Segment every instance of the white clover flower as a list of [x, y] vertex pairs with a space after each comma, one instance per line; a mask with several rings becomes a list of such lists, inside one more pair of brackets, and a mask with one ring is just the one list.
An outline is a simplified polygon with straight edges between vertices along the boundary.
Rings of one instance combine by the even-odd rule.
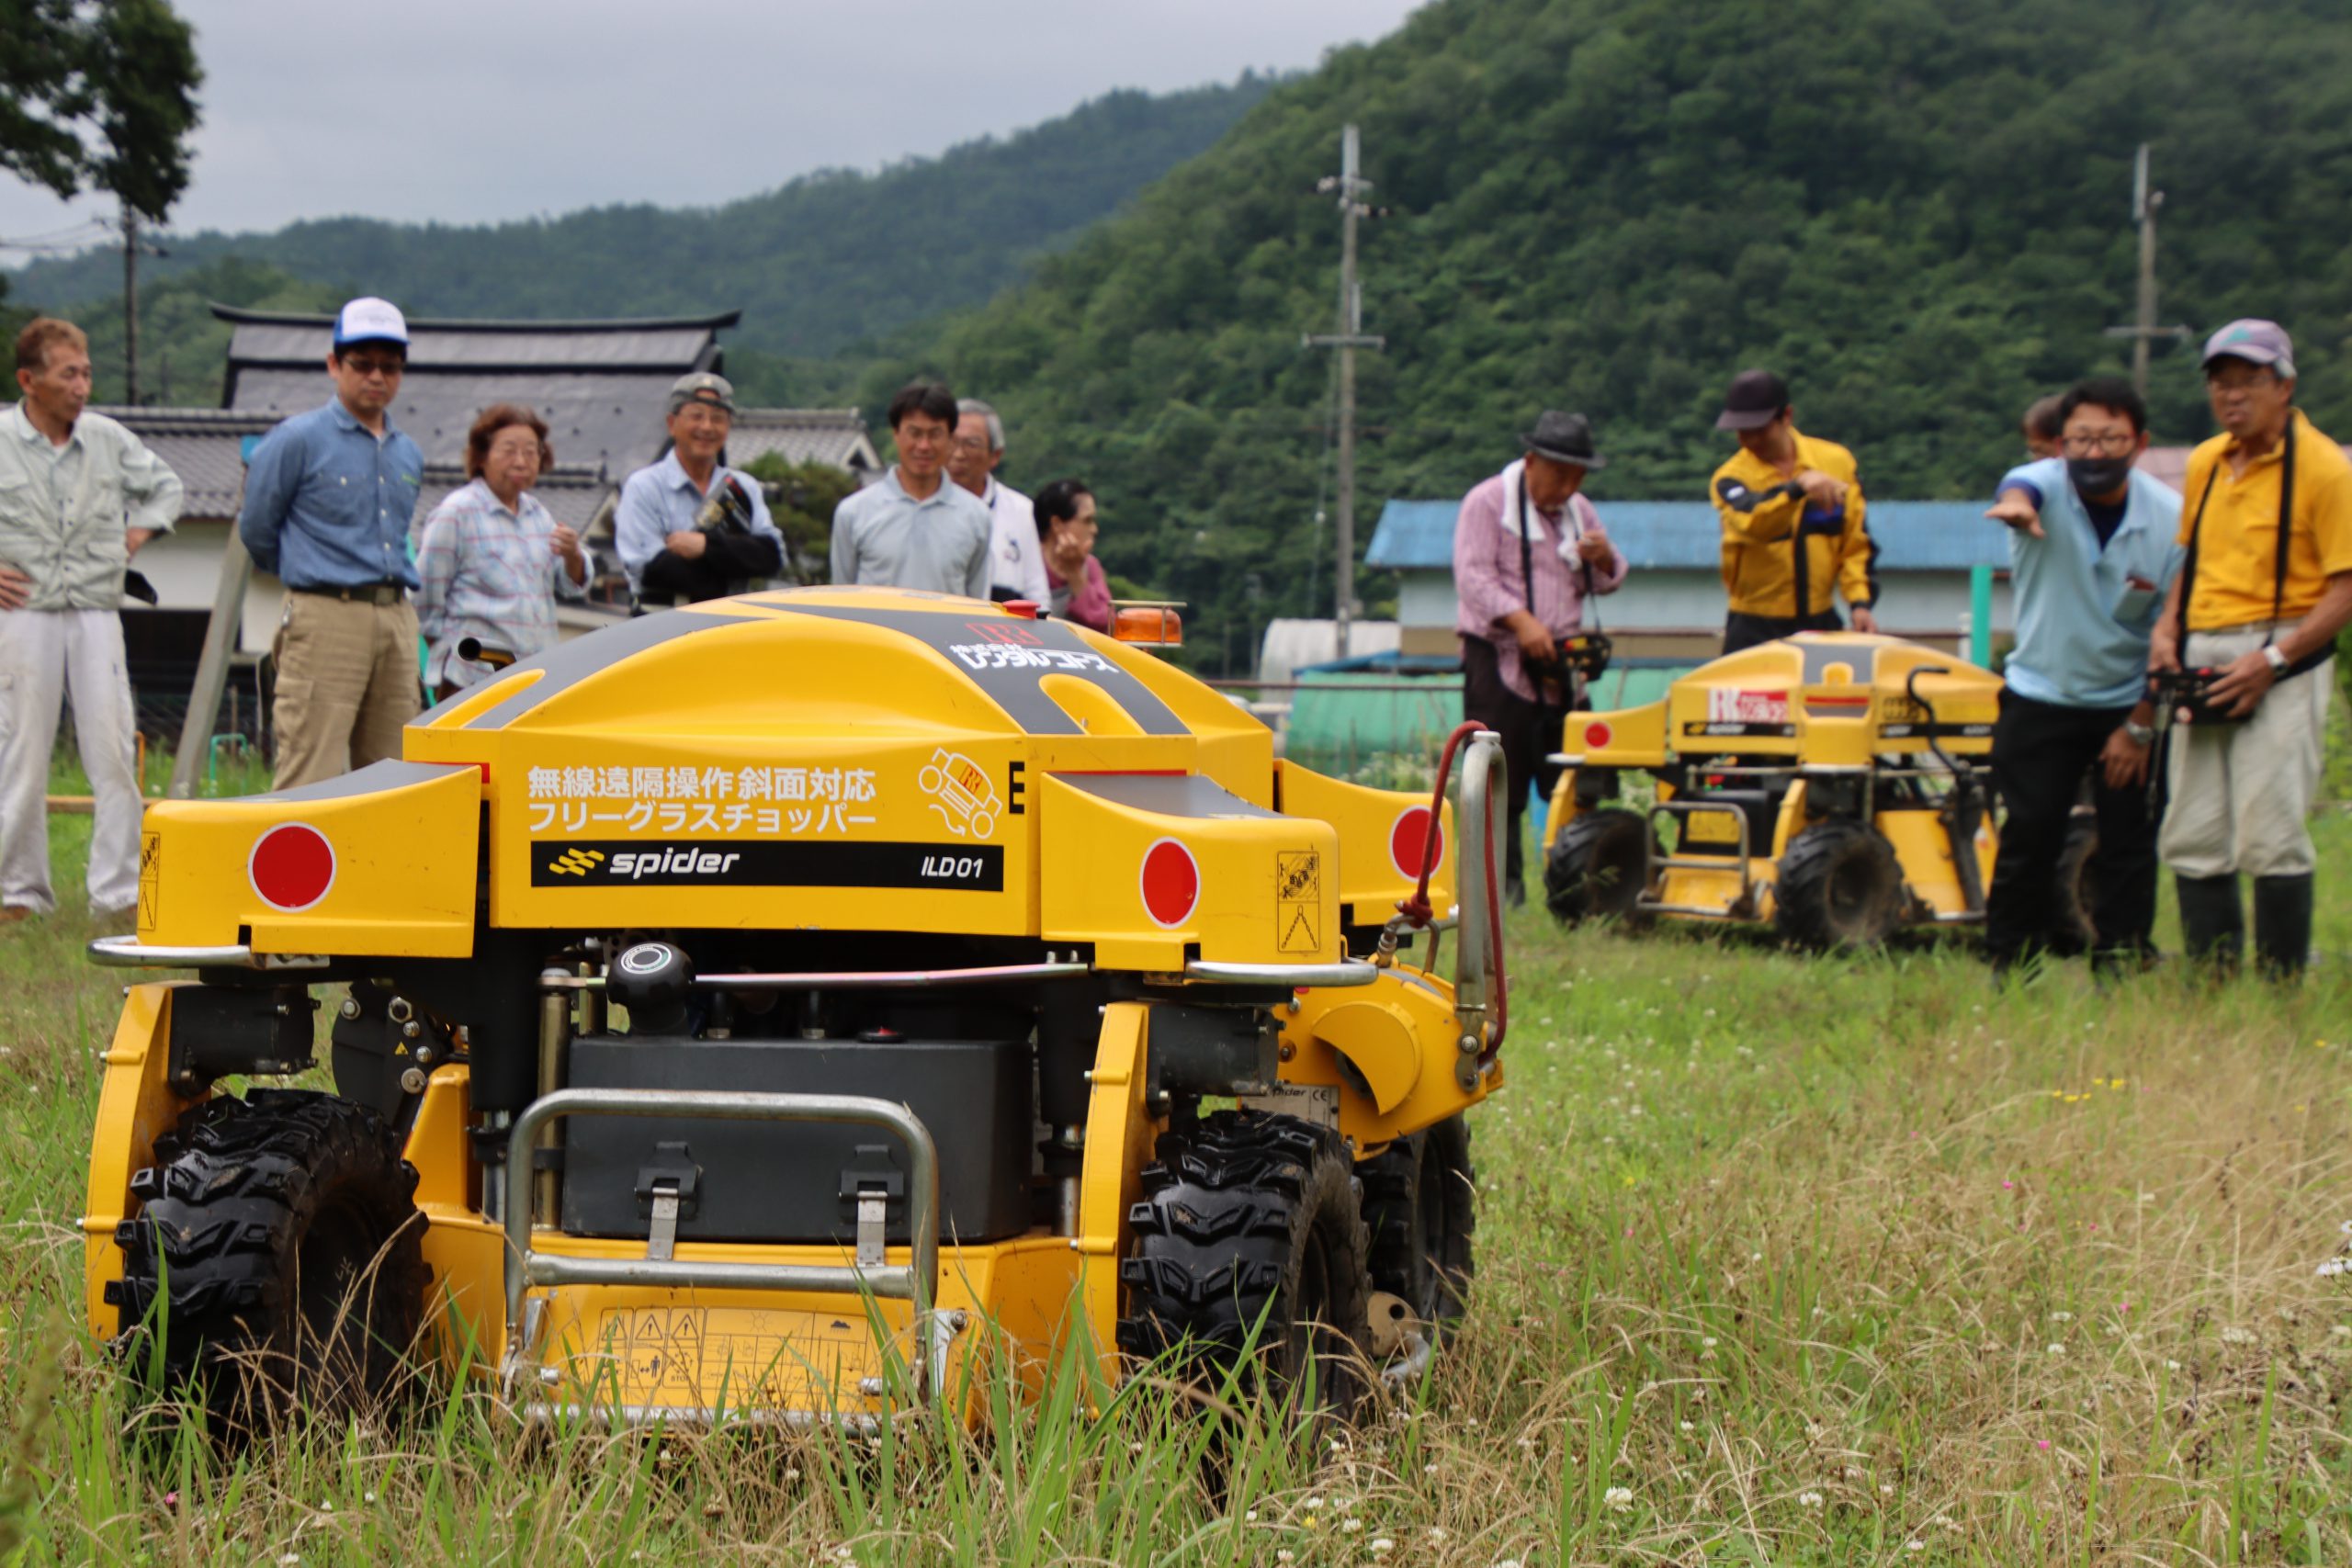
[[1614, 1511], [1623, 1512], [1631, 1510], [1634, 1501], [1634, 1495], [1631, 1489], [1623, 1487], [1610, 1487], [1604, 1494], [1604, 1505]]
[[2258, 1336], [2252, 1331], [2236, 1325], [2230, 1325], [2222, 1328], [2220, 1336], [2224, 1343], [2235, 1345], [2251, 1345], [2258, 1342]]
[[1826, 1500], [1822, 1493], [1815, 1491], [1806, 1491], [1799, 1495], [1798, 1501], [1801, 1506], [1812, 1509], [1819, 1509], [1823, 1507]]
[[2176, 1359], [2167, 1359], [2165, 1364], [2168, 1371], [2181, 1371], [2181, 1363]]
[[1895, 1489], [1892, 1483], [1882, 1483], [1878, 1488], [1882, 1495], [1893, 1496]]
[[1259, 1512], [1255, 1508], [1245, 1511], [1245, 1522], [1255, 1523], [1259, 1520]]
[[1925, 1551], [1925, 1541], [1916, 1537], [1906, 1541], [1905, 1548], [1906, 1552], [1917, 1553]]
[[1688, 1420], [1683, 1420], [1679, 1423], [1679, 1429], [1682, 1433], [1689, 1434], [1696, 1431], [1695, 1424]]
[[1442, 1541], [1448, 1539], [1448, 1532], [1441, 1526], [1432, 1526], [1428, 1529], [1428, 1538], [1434, 1541]]
[[2065, 1323], [2073, 1321], [2075, 1314], [2068, 1311], [2060, 1310], [2051, 1312], [2048, 1315], [2048, 1320], [2054, 1323]]
[[1393, 1550], [1396, 1543], [1392, 1539], [1385, 1537], [1375, 1538], [1368, 1543], [1370, 1551], [1374, 1555], [1383, 1555]]
[[2331, 1337], [2342, 1338], [2346, 1337], [2352, 1337], [2352, 1325], [2338, 1324], [2331, 1327], [2330, 1331]]
[[289, 1551], [279, 1557], [277, 1561], [281, 1568], [294, 1568], [301, 1562], [301, 1559], [299, 1553]]
[[1702, 1342], [1703, 1348], [1714, 1348], [1719, 1342], [1713, 1337], [1703, 1337]]
[[1343, 1533], [1351, 1534], [1357, 1533], [1362, 1529], [1362, 1522], [1357, 1518], [1350, 1516], [1341, 1521], [1340, 1529]]
[[1294, 1561], [1294, 1552], [1288, 1549], [1277, 1549], [1275, 1555], [1276, 1562], [1286, 1563]]
[[2052, 1356], [2064, 1356], [2066, 1352], [2066, 1346], [2062, 1342], [2052, 1342], [2046, 1347], [2046, 1353]]

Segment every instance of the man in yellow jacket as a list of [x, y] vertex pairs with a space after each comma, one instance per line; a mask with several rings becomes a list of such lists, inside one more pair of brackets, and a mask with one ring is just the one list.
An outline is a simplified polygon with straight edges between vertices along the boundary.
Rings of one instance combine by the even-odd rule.
[[1876, 633], [1875, 546], [1866, 527], [1866, 504], [1852, 454], [1846, 447], [1797, 431], [1786, 383], [1769, 370], [1750, 369], [1734, 378], [1715, 426], [1736, 434], [1740, 449], [1714, 472], [1709, 491], [1722, 521], [1722, 571], [1730, 604], [1723, 650], [1727, 654], [1803, 630], [1843, 630], [1835, 603], [1841, 590], [1852, 610], [1854, 630]]

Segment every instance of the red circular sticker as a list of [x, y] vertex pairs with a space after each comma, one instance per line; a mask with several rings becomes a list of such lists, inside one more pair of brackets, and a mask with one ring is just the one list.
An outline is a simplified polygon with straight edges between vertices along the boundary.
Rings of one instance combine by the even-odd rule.
[[1182, 843], [1171, 839], [1160, 839], [1148, 846], [1139, 874], [1139, 889], [1144, 907], [1152, 919], [1165, 929], [1181, 925], [1194, 912], [1200, 891], [1200, 871], [1193, 854]]
[[[1413, 806], [1400, 813], [1392, 827], [1389, 847], [1393, 864], [1400, 874], [1408, 878], [1418, 878], [1423, 870], [1422, 861], [1430, 829], [1430, 811], [1427, 806]], [[1434, 864], [1442, 864], [1446, 849], [1442, 823], [1438, 829]]]
[[1588, 749], [1597, 750], [1608, 747], [1613, 739], [1613, 732], [1608, 724], [1597, 721], [1588, 724], [1583, 736]]
[[291, 823], [273, 828], [257, 840], [249, 857], [249, 878], [257, 896], [275, 908], [294, 913], [313, 907], [332, 888], [337, 864], [332, 846], [320, 831], [306, 824]]

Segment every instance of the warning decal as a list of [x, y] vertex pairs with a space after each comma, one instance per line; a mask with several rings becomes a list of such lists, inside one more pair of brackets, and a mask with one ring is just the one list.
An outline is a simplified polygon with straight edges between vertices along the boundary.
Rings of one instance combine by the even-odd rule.
[[1319, 851], [1277, 852], [1275, 922], [1278, 951], [1286, 953], [1317, 953], [1324, 950], [1320, 929], [1321, 896]]
[[141, 929], [153, 931], [158, 923], [160, 875], [161, 832], [151, 831], [142, 834], [138, 886], [138, 924]]

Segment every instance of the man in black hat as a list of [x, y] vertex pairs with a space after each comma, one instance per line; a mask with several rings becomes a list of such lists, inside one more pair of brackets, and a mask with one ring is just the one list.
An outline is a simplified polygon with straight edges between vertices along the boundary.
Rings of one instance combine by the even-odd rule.
[[1589, 594], [1613, 592], [1623, 581], [1628, 565], [1608, 537], [1594, 505], [1578, 492], [1587, 473], [1603, 466], [1584, 415], [1546, 410], [1521, 441], [1526, 455], [1467, 492], [1460, 510], [1453, 546], [1464, 679], [1464, 716], [1482, 722], [1502, 738], [1510, 793], [1506, 853], [1507, 895], [1512, 906], [1524, 902], [1521, 820], [1531, 784], [1548, 798], [1558, 773], [1543, 761], [1559, 749], [1563, 719], [1576, 703], [1573, 676], [1560, 660], [1559, 643], [1583, 629], [1583, 603]]
[[1723, 650], [1727, 654], [1803, 630], [1841, 631], [1835, 598], [1841, 588], [1852, 610], [1855, 631], [1876, 633], [1875, 547], [1865, 525], [1866, 506], [1850, 450], [1797, 431], [1786, 383], [1770, 370], [1750, 369], [1734, 378], [1715, 427], [1735, 433], [1740, 447], [1713, 475], [1709, 491], [1722, 520], [1722, 573], [1730, 604]]

